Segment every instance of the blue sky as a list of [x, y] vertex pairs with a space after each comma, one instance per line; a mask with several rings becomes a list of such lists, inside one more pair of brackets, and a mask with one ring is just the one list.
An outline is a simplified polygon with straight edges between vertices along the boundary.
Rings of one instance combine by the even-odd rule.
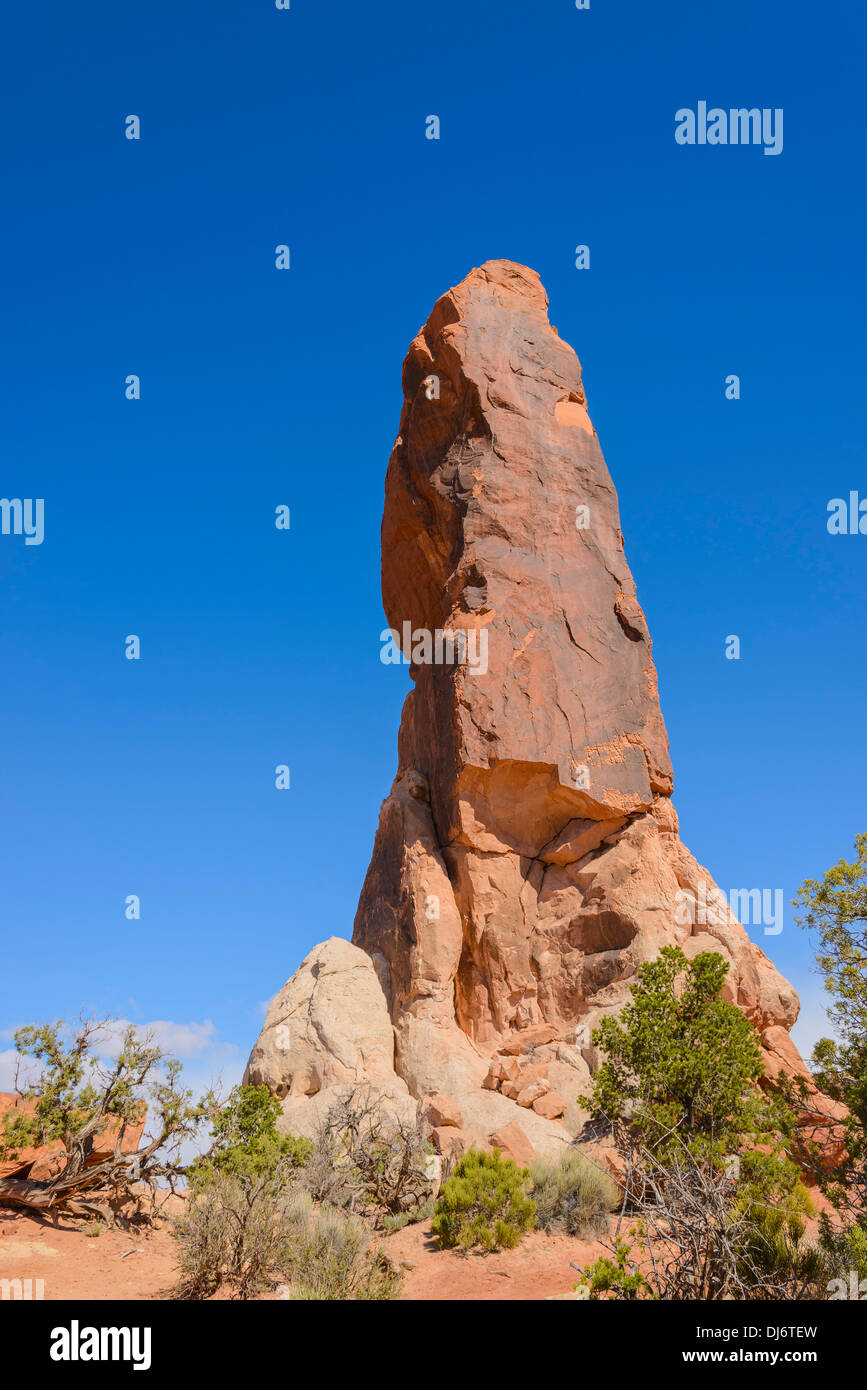
[[[3, 182], [2, 496], [45, 499], [45, 543], [0, 535], [0, 725], [4, 738], [0, 834], [4, 914], [0, 1054], [16, 1024], [86, 1011], [161, 1023], [197, 1078], [216, 1068], [235, 1078], [261, 1025], [261, 1008], [317, 940], [349, 934], [382, 800], [392, 780], [406, 669], [380, 664], [379, 529], [385, 468], [398, 423], [402, 356], [438, 295], [487, 258], [509, 257], [537, 268], [550, 294], [552, 322], [580, 354], [591, 413], [619, 494], [626, 548], [653, 636], [683, 839], [723, 887], [783, 887], [787, 904], [800, 882], [848, 852], [864, 823], [865, 536], [828, 536], [827, 501], [867, 487], [864, 444], [864, 13], [850, 4], [736, 0], [724, 7], [596, 0], [582, 13], [568, 0], [441, 0], [436, 7], [295, 0], [285, 13], [268, 1], [69, 6], [52, 0], [6, 17], [2, 60]], [[784, 108], [784, 150], [676, 145], [675, 110], [708, 104]], [[805, 1045], [823, 1026], [808, 942], [788, 914], [781, 935], [757, 939], [803, 992]], [[291, 766], [291, 792], [274, 790], [276, 764]], [[124, 659], [124, 637], [141, 636], [142, 660]], [[291, 270], [275, 270], [274, 247], [291, 246]], [[591, 269], [574, 269], [576, 244], [591, 246]], [[279, 503], [291, 506], [291, 531], [273, 528]], [[741, 400], [724, 399], [727, 374], [741, 376]], [[124, 399], [128, 374], [141, 376], [141, 400]], [[141, 140], [124, 139], [127, 115], [141, 117]], [[428, 114], [441, 117], [441, 140], [424, 139]], [[741, 660], [723, 657], [730, 633], [741, 637]], [[141, 921], [123, 915], [130, 893], [141, 897]]]

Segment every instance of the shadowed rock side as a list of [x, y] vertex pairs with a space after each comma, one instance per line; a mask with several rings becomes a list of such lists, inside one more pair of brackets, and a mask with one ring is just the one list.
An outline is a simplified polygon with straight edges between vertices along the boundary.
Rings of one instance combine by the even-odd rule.
[[[369, 1080], [396, 1109], [419, 1101], [427, 1114], [432, 1093], [451, 1101], [451, 1123], [431, 1127], [439, 1146], [500, 1141], [508, 1153], [549, 1152], [579, 1132], [584, 1116], [575, 1101], [596, 1061], [588, 1036], [599, 1017], [622, 1006], [637, 966], [671, 942], [691, 956], [712, 948], [731, 962], [726, 992], [751, 1018], [779, 1066], [780, 1040], [798, 1017], [798, 995], [733, 918], [707, 873], [681, 844], [671, 796], [672, 773], [648, 631], [624, 552], [616, 494], [588, 414], [578, 358], [547, 320], [547, 295], [533, 270], [498, 260], [476, 270], [439, 300], [405, 358], [400, 429], [387, 471], [382, 536], [382, 585], [386, 618], [414, 662], [398, 740], [398, 772], [382, 810], [350, 944], [334, 939], [316, 948], [273, 1003], [246, 1075], [283, 1095], [287, 1125], [309, 1132], [318, 1113], [347, 1081]], [[418, 631], [469, 634], [487, 661], [430, 663], [418, 644]]]

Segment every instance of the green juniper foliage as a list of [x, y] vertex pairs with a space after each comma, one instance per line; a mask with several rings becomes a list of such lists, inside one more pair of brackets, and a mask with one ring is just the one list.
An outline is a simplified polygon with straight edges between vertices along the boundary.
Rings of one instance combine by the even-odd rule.
[[827, 1213], [822, 1213], [819, 1219], [820, 1235], [820, 1247], [825, 1257], [830, 1275], [845, 1276], [854, 1271], [858, 1282], [863, 1281], [867, 1282], [867, 1232], [862, 1225], [855, 1222], [843, 1228], [833, 1224], [829, 1219]]
[[[16, 1205], [92, 1217], [104, 1222], [153, 1219], [140, 1200], [149, 1189], [152, 1200], [159, 1183], [172, 1184], [183, 1175], [182, 1153], [216, 1103], [212, 1094], [197, 1098], [180, 1084], [181, 1063], [165, 1055], [152, 1036], [110, 1019], [83, 1019], [68, 1029], [62, 1022], [21, 1028], [14, 1036], [19, 1056], [39, 1064], [20, 1091], [28, 1108], [9, 1113], [0, 1127], [0, 1159], [16, 1158], [24, 1148], [60, 1141], [64, 1155], [61, 1168], [46, 1180], [0, 1181], [0, 1205]], [[144, 1120], [144, 1133], [135, 1133]]]
[[488, 1250], [517, 1247], [523, 1235], [535, 1226], [535, 1205], [526, 1190], [530, 1180], [529, 1170], [520, 1168], [511, 1160], [502, 1157], [498, 1149], [489, 1154], [471, 1149], [461, 1160], [440, 1191], [431, 1228], [443, 1247], [470, 1247], [479, 1245]]
[[632, 1213], [631, 1236], [637, 1240], [641, 1269], [627, 1267], [632, 1252], [615, 1231], [610, 1247], [615, 1259], [602, 1259], [584, 1272], [594, 1297], [629, 1298], [652, 1296], [665, 1299], [820, 1297], [830, 1272], [829, 1247], [808, 1240], [806, 1218], [814, 1212], [791, 1155], [796, 1143], [796, 1115], [784, 1086], [767, 1094], [758, 1087], [764, 1071], [758, 1036], [744, 1013], [721, 997], [729, 966], [717, 953], [701, 953], [691, 963], [678, 947], [664, 947], [657, 958], [640, 966], [630, 1002], [618, 1018], [606, 1017], [592, 1035], [604, 1055], [589, 1097], [582, 1098], [595, 1120], [609, 1125], [624, 1166], [623, 1214]]
[[[734, 1210], [747, 1216], [747, 1231], [741, 1263], [744, 1270], [760, 1271], [772, 1285], [787, 1281], [802, 1285], [813, 1292], [827, 1279], [829, 1270], [828, 1262], [821, 1248], [806, 1239], [806, 1218], [816, 1215], [814, 1205], [807, 1189], [798, 1181], [783, 1200], [772, 1203], [761, 1201], [746, 1194], [736, 1203]], [[761, 1287], [749, 1290], [753, 1298], [762, 1297]]]
[[791, 1191], [798, 1172], [785, 1155], [785, 1141], [794, 1123], [791, 1110], [780, 1097], [766, 1097], [756, 1086], [763, 1072], [759, 1039], [742, 1010], [720, 998], [729, 966], [717, 953], [701, 953], [690, 962], [679, 947], [666, 946], [654, 960], [640, 966], [630, 1002], [618, 1017], [604, 1017], [591, 1039], [606, 1055], [594, 1078], [592, 1095], [580, 1098], [595, 1120], [610, 1124], [627, 1149], [630, 1139], [652, 1146], [660, 1162], [674, 1156], [683, 1141], [694, 1158], [724, 1167], [737, 1155], [742, 1179], [760, 1192]]
[[20, 1149], [70, 1139], [87, 1130], [83, 1142], [91, 1148], [100, 1121], [114, 1120], [126, 1126], [140, 1123], [145, 1110], [140, 1085], [145, 1076], [163, 1057], [160, 1049], [139, 1038], [133, 1026], [124, 1030], [116, 1063], [106, 1069], [92, 1049], [106, 1039], [111, 1021], [84, 1022], [69, 1042], [65, 1039], [63, 1022], [20, 1028], [14, 1035], [15, 1049], [21, 1057], [34, 1059], [42, 1065], [37, 1081], [21, 1090], [24, 1098], [31, 1102], [32, 1110], [7, 1115], [0, 1137], [0, 1158], [16, 1158]]
[[[867, 832], [856, 835], [854, 861], [842, 859], [819, 880], [806, 879], [795, 898], [798, 925], [818, 933], [816, 964], [833, 1001], [828, 1014], [839, 1035], [839, 1040], [821, 1039], [815, 1046], [812, 1059], [815, 1080], [821, 1089], [848, 1108], [849, 1116], [844, 1127], [845, 1156], [834, 1172], [827, 1171], [817, 1150], [813, 1155], [820, 1184], [835, 1206], [867, 1233]], [[809, 1098], [801, 1086], [801, 1097], [809, 1113]]]
[[208, 1152], [194, 1163], [191, 1170], [193, 1185], [200, 1189], [218, 1173], [233, 1177], [243, 1182], [282, 1169], [302, 1168], [313, 1150], [312, 1142], [302, 1137], [278, 1134], [276, 1123], [281, 1113], [280, 1101], [264, 1086], [235, 1086], [224, 1105], [214, 1114], [211, 1132], [212, 1145]]
[[576, 1289], [585, 1288], [589, 1290], [589, 1298], [595, 1301], [606, 1295], [613, 1299], [626, 1300], [651, 1299], [655, 1296], [651, 1287], [635, 1266], [628, 1268], [628, 1261], [632, 1248], [620, 1239], [614, 1243], [614, 1262], [604, 1255], [583, 1269], [581, 1283], [575, 1285]]
[[[20, 1091], [30, 1110], [7, 1115], [5, 1125], [0, 1128], [0, 1158], [15, 1158], [21, 1148], [63, 1141], [69, 1163], [85, 1163], [106, 1123], [113, 1123], [120, 1138], [147, 1115], [153, 1135], [141, 1148], [142, 1161], [195, 1136], [196, 1129], [214, 1102], [210, 1094], [199, 1099], [179, 1084], [182, 1067], [178, 1060], [167, 1056], [153, 1038], [129, 1024], [115, 1037], [115, 1020], [83, 1020], [69, 1030], [63, 1022], [24, 1027], [14, 1034], [16, 1052], [41, 1064], [38, 1074]], [[100, 1055], [113, 1042], [110, 1056]]]

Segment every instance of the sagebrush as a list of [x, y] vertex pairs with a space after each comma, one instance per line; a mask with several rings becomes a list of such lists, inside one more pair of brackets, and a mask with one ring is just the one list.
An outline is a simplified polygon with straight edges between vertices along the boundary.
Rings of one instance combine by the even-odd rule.
[[618, 1203], [618, 1190], [610, 1177], [572, 1148], [565, 1148], [555, 1162], [537, 1160], [531, 1164], [532, 1196], [536, 1206], [537, 1225], [546, 1232], [560, 1231], [573, 1236], [586, 1237], [605, 1232], [607, 1228], [609, 1215]]

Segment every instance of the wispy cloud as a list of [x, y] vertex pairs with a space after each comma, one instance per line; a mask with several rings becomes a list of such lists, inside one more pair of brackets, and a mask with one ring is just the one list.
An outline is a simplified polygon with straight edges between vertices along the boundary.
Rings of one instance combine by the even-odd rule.
[[[241, 1080], [246, 1056], [236, 1044], [220, 1038], [215, 1025], [210, 1019], [199, 1022], [179, 1022], [168, 1019], [134, 1024], [139, 1036], [148, 1035], [168, 1056], [175, 1057], [183, 1063], [182, 1083], [199, 1095], [212, 1085], [221, 1084], [226, 1090]], [[127, 1020], [115, 1019], [107, 1028], [95, 1049], [99, 1056], [109, 1058], [116, 1057], [125, 1029], [131, 1025]], [[0, 1090], [13, 1090], [18, 1055], [13, 1047], [0, 1051]], [[0, 1039], [11, 1040], [16, 1029], [0, 1030]]]
[[0, 1051], [0, 1091], [13, 1091], [17, 1065], [20, 1059], [14, 1048]]
[[[239, 1049], [233, 1044], [220, 1041], [213, 1021], [183, 1023], [169, 1020], [155, 1020], [133, 1024], [140, 1036], [147, 1035], [169, 1055], [184, 1061], [210, 1056], [235, 1056]], [[100, 1044], [100, 1052], [107, 1056], [115, 1055], [125, 1030], [131, 1025], [127, 1019], [113, 1020], [105, 1044]]]

